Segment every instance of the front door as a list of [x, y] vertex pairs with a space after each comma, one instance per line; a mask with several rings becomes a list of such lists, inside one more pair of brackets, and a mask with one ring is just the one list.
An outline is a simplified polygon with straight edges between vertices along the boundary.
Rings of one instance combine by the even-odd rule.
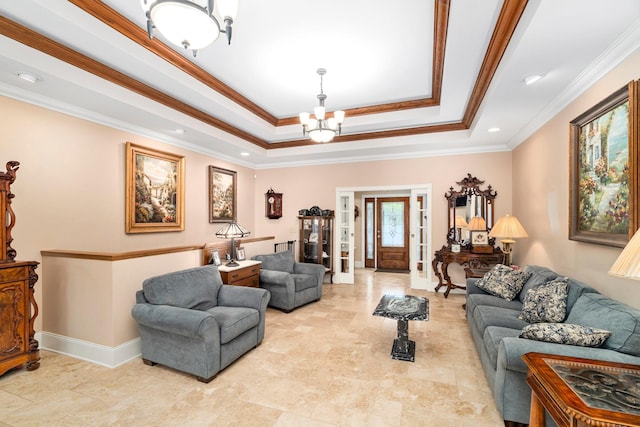
[[405, 270], [409, 270], [409, 234], [408, 230], [409, 220], [409, 197], [388, 197], [388, 198], [377, 198], [377, 216], [378, 220], [376, 224], [377, 250], [377, 268], [382, 269]]

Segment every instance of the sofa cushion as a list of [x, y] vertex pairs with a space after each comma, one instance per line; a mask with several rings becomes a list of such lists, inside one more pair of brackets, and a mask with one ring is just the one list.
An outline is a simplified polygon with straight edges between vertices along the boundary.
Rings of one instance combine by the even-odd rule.
[[562, 322], [566, 316], [566, 304], [568, 288], [567, 282], [567, 278], [559, 278], [533, 288], [529, 289], [523, 303], [522, 312], [518, 318], [529, 323], [548, 322]]
[[491, 326], [496, 326], [514, 329], [520, 331], [527, 323], [517, 318], [520, 313], [520, 310], [513, 310], [501, 307], [487, 306], [477, 306], [473, 312], [473, 320], [478, 330], [482, 331]]
[[485, 274], [483, 278], [476, 282], [476, 286], [490, 294], [495, 295], [507, 300], [513, 300], [520, 291], [531, 274], [523, 270], [513, 270], [511, 267], [500, 264], [496, 264], [490, 271]]
[[220, 343], [225, 344], [230, 342], [245, 332], [258, 325], [259, 321], [259, 313], [256, 309], [244, 307], [236, 307], [218, 306], [207, 310], [215, 319], [220, 328]]
[[271, 270], [282, 271], [290, 273], [294, 273], [294, 268], [295, 260], [293, 254], [288, 251], [271, 254], [261, 255], [254, 256], [252, 259], [259, 261], [261, 261], [261, 269]]
[[218, 292], [222, 283], [219, 271], [216, 266], [203, 266], [170, 273], [146, 279], [143, 283], [144, 296], [149, 303], [159, 305], [167, 305], [204, 311], [216, 306]]
[[564, 323], [537, 323], [525, 326], [519, 336], [528, 339], [553, 343], [573, 345], [587, 347], [598, 347], [602, 346], [612, 333], [605, 330], [579, 325]]
[[584, 293], [577, 299], [565, 322], [611, 331], [611, 335], [604, 344], [605, 348], [632, 355], [640, 356], [640, 311], [617, 301], [597, 293]]
[[530, 289], [553, 280], [560, 276], [555, 272], [545, 267], [533, 265], [527, 265], [524, 269], [525, 272], [530, 273], [530, 276], [523, 287], [519, 295], [519, 299], [522, 303], [529, 289]]
[[291, 274], [294, 280], [295, 288], [296, 293], [306, 289], [318, 287], [318, 282], [316, 277], [306, 274]]

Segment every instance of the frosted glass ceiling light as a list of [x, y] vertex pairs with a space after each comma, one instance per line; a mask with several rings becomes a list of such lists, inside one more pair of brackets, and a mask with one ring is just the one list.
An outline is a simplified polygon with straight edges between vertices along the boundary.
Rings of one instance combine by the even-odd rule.
[[314, 118], [309, 113], [305, 112], [300, 113], [299, 116], [303, 129], [303, 135], [308, 135], [313, 141], [323, 143], [330, 142], [337, 135], [341, 135], [341, 129], [345, 116], [345, 111], [335, 111], [332, 117], [326, 118], [326, 110], [324, 106], [324, 102], [327, 97], [323, 92], [323, 76], [327, 73], [325, 68], [318, 68], [317, 73], [320, 77], [320, 94], [316, 95], [320, 105], [314, 108]]
[[226, 28], [222, 30], [218, 20], [213, 14], [215, 0], [141, 0], [141, 5], [147, 17], [147, 31], [151, 40], [153, 36], [153, 30], [157, 29], [170, 43], [192, 50], [195, 58], [198, 50], [207, 46], [215, 41], [221, 33], [225, 33], [229, 44], [231, 43], [232, 25], [237, 13], [238, 0], [219, 0], [218, 7]]

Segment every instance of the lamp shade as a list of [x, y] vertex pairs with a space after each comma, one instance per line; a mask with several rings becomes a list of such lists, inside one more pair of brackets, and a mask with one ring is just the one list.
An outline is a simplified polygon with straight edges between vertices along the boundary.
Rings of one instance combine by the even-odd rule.
[[507, 214], [499, 219], [491, 230], [489, 234], [490, 237], [508, 239], [521, 238], [525, 238], [529, 236], [516, 217]]
[[232, 239], [230, 238], [240, 238], [245, 237], [250, 235], [250, 231], [249, 231], [235, 222], [231, 222], [227, 224], [215, 233], [218, 238]]
[[463, 228], [469, 226], [463, 216], [457, 215], [455, 218], [455, 227], [458, 228]]
[[482, 231], [486, 230], [486, 222], [483, 217], [478, 216], [474, 216], [476, 217], [471, 218], [467, 227], [468, 230], [473, 231]]
[[640, 231], [637, 231], [625, 247], [609, 271], [609, 275], [626, 278], [637, 280], [640, 280]]

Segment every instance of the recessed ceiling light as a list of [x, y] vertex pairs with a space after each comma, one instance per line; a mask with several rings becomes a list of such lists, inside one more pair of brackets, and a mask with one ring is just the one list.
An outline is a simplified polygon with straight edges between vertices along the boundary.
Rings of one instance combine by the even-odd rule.
[[243, 156], [248, 156], [251, 154], [247, 152], [241, 152], [240, 155]]
[[185, 132], [185, 130], [180, 128], [176, 128], [178, 129], [174, 129], [173, 132], [177, 134], [184, 134]]
[[18, 76], [21, 79], [26, 81], [30, 83], [37, 83], [40, 79], [39, 77], [33, 74], [27, 73], [19, 73]]
[[489, 128], [488, 131], [489, 132], [493, 133], [498, 132], [501, 130], [499, 127], [491, 127], [493, 128]]
[[523, 81], [526, 85], [530, 85], [535, 83], [541, 79], [543, 78], [543, 76], [539, 74], [535, 74], [533, 75], [524, 76]]

